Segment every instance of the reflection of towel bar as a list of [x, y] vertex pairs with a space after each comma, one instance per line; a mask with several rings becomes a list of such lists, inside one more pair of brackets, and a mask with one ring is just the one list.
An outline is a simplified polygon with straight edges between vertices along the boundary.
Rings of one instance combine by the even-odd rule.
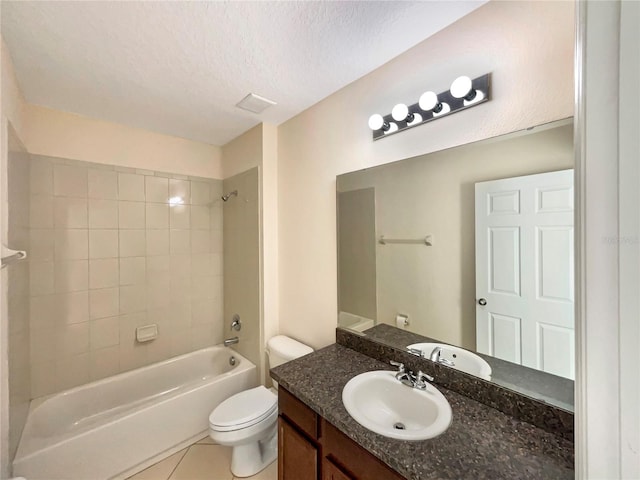
[[422, 244], [428, 246], [433, 246], [433, 235], [427, 235], [427, 236], [415, 239], [405, 239], [387, 238], [383, 235], [379, 238], [379, 243], [383, 245], [390, 244]]
[[18, 251], [10, 249], [2, 245], [2, 252], [3, 256], [1, 260], [1, 268], [14, 264], [26, 258], [28, 254], [24, 251]]

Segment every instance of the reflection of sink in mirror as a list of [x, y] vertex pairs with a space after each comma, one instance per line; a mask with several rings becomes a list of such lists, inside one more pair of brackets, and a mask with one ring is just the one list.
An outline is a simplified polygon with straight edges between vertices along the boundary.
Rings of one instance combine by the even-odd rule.
[[438, 343], [415, 343], [406, 347], [411, 350], [420, 350], [423, 357], [430, 358], [435, 348], [440, 348], [440, 363], [486, 380], [491, 380], [492, 369], [490, 365], [482, 358], [470, 351], [450, 345]]
[[452, 417], [451, 408], [445, 396], [430, 383], [424, 390], [403, 385], [395, 377], [396, 373], [389, 371], [374, 371], [361, 374], [351, 379], [345, 386], [342, 394], [343, 404], [350, 415], [364, 427], [383, 436], [404, 440], [423, 440], [433, 438], [441, 434], [449, 427]]
[[374, 320], [363, 317], [356, 315], [351, 314], [347, 312], [339, 312], [338, 321], [338, 326], [361, 332], [374, 326]]

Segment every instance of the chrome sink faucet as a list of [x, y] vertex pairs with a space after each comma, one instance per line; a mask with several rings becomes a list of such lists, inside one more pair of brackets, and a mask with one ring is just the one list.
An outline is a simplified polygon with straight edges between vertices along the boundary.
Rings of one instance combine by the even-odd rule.
[[401, 382], [402, 384], [412, 388], [416, 388], [424, 391], [427, 388], [428, 382], [432, 382], [434, 379], [433, 377], [420, 371], [416, 374], [410, 370], [406, 370], [404, 364], [394, 361], [390, 361], [390, 364], [397, 367], [398, 371], [395, 376], [397, 380]]
[[456, 364], [452, 361], [442, 357], [442, 348], [438, 346], [434, 348], [430, 356], [430, 360], [436, 363], [440, 363], [447, 366], [452, 367], [456, 366], [454, 365]]

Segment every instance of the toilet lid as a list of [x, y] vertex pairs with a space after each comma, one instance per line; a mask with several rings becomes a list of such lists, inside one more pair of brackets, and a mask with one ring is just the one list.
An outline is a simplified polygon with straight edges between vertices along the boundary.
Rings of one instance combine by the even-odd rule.
[[210, 426], [216, 430], [225, 431], [238, 429], [247, 427], [259, 422], [270, 415], [277, 407], [277, 396], [263, 386], [259, 386], [252, 389], [241, 392], [232, 396], [224, 401], [217, 407], [213, 411], [209, 417]]

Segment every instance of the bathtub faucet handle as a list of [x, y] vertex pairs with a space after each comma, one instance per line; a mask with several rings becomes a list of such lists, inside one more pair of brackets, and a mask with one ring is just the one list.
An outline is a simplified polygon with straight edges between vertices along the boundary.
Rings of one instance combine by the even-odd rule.
[[240, 331], [241, 329], [241, 324], [240, 317], [237, 313], [233, 315], [232, 320], [231, 326], [231, 330]]

